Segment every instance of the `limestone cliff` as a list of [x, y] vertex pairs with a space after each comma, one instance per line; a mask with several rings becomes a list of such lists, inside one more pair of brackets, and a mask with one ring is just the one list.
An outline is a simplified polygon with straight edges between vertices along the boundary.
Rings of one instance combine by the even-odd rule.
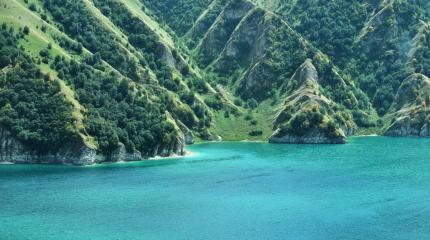
[[113, 151], [109, 156], [98, 154], [95, 148], [86, 143], [81, 137], [71, 142], [65, 143], [58, 151], [49, 153], [41, 154], [36, 151], [31, 149], [31, 146], [27, 146], [18, 140], [4, 127], [0, 127], [0, 162], [17, 163], [59, 164], [84, 165], [89, 165], [97, 163], [108, 162], [133, 161], [141, 161], [151, 157], [159, 156], [163, 157], [167, 157], [175, 155], [184, 155], [186, 142], [192, 144], [193, 142], [191, 132], [182, 132], [167, 145], [159, 145], [150, 153], [145, 155], [138, 151], [128, 152], [123, 144], [119, 142], [119, 147]]
[[46, 163], [63, 164], [86, 165], [95, 163], [97, 161], [96, 150], [88, 146], [82, 139], [78, 139], [73, 142], [67, 143], [56, 152], [42, 155], [33, 150], [31, 150], [29, 146], [26, 146], [18, 140], [4, 127], [0, 127], [0, 162], [23, 163]]

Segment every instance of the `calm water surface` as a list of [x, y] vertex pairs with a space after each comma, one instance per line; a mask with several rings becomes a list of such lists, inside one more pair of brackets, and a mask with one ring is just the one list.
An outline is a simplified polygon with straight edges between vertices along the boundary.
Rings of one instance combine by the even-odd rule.
[[350, 144], [321, 146], [305, 145], [271, 145], [264, 143], [217, 143], [196, 145], [189, 148], [195, 154], [188, 158], [82, 167], [31, 165], [0, 165], [0, 239], [146, 239], [150, 240], [163, 239], [266, 239], [317, 240], [324, 239], [391, 240], [404, 239], [425, 240], [430, 239], [430, 139], [363, 137], [350, 139]]

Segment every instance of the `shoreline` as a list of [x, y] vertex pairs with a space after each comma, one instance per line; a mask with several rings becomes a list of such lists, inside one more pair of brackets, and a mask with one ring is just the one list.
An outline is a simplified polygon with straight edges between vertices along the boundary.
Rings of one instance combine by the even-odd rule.
[[[185, 154], [183, 155], [174, 154], [170, 156], [163, 157], [161, 156], [157, 156], [140, 160], [132, 161], [126, 161], [108, 162], [95, 163], [93, 164], [80, 166], [78, 164], [77, 167], [92, 167], [108, 165], [115, 164], [121, 164], [138, 163], [145, 162], [149, 161], [154, 162], [166, 160], [171, 160], [180, 159], [192, 156], [194, 155], [194, 153], [190, 151], [185, 151]], [[73, 166], [77, 166], [75, 165], [70, 165]]]
[[106, 165], [114, 164], [133, 163], [149, 161], [154, 161], [171, 160], [184, 158], [188, 157], [193, 156], [196, 154], [190, 151], [185, 151], [185, 155], [172, 154], [174, 155], [164, 157], [158, 156], [153, 157], [140, 160], [136, 161], [124, 161], [108, 162], [104, 162], [96, 163], [85, 165], [78, 165], [62, 163], [19, 163], [6, 161], [2, 162], [0, 162], [0, 166], [3, 165], [51, 165], [64, 166], [85, 167], [90, 167]]
[[4, 162], [0, 162], [0, 165], [13, 165], [16, 163], [10, 162], [6, 162], [8, 161]]
[[[77, 165], [62, 163], [26, 163], [18, 162], [0, 161], [0, 166], [5, 165], [24, 165], [28, 164], [45, 165], [71, 166], [82, 167], [90, 167], [106, 165], [115, 164], [130, 163], [134, 163], [150, 161], [165, 161], [172, 160], [181, 159], [198, 155], [196, 152], [185, 150], [184, 155], [174, 154], [170, 156], [158, 156], [132, 161], [125, 161], [103, 162], [98, 162], [86, 165]], [[267, 141], [261, 140], [236, 140], [232, 141], [226, 140], [220, 141], [205, 141], [197, 142], [191, 145], [187, 145], [187, 147], [191, 147], [195, 145], [209, 144], [213, 144], [240, 143], [257, 143], [272, 144]], [[354, 135], [347, 138], [363, 138], [367, 137], [371, 138], [378, 137], [384, 137], [386, 136], [375, 134], [366, 134], [362, 135]], [[410, 136], [400, 136], [406, 138], [410, 138]]]
[[383, 135], [379, 135], [375, 133], [376, 134], [370, 134], [356, 135], [350, 136], [353, 137], [379, 137]]
[[[185, 154], [183, 155], [174, 154], [170, 156], [163, 157], [161, 156], [157, 156], [142, 160], [143, 161], [153, 161], [164, 160], [175, 159], [189, 157], [194, 155], [194, 153], [190, 151], [185, 151]], [[132, 162], [134, 161], [129, 161]], [[137, 162], [139, 162], [138, 160]]]
[[[188, 146], [199, 145], [199, 144], [218, 143], [269, 143], [268, 140], [249, 140], [245, 139], [243, 140], [225, 140], [217, 141], [219, 140], [209, 141], [200, 141]], [[360, 137], [384, 137], [384, 135], [380, 135], [376, 133], [372, 133], [374, 134], [364, 134], [348, 136], [347, 138]]]

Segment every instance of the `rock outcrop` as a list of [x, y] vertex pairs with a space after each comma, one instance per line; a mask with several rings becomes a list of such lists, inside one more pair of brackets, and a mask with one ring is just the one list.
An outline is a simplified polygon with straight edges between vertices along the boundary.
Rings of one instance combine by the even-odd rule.
[[396, 119], [393, 124], [391, 124], [384, 134], [386, 136], [394, 136], [392, 137], [401, 136], [407, 136], [426, 137], [430, 137], [430, 127], [429, 123], [425, 123], [423, 124], [418, 122], [414, 119], [410, 117], [405, 117], [400, 119]]
[[192, 144], [193, 140], [191, 131], [184, 133], [182, 132], [173, 140], [169, 144], [157, 146], [153, 151], [147, 155], [145, 155], [138, 151], [128, 152], [123, 144], [119, 142], [119, 147], [116, 149], [108, 156], [98, 154], [95, 148], [89, 146], [84, 140], [80, 138], [72, 142], [65, 143], [64, 146], [54, 153], [41, 154], [33, 150], [29, 147], [22, 143], [13, 136], [10, 131], [3, 127], [0, 127], [0, 163], [4, 162], [11, 163], [24, 163], [47, 164], [59, 164], [82, 165], [90, 165], [98, 163], [109, 162], [134, 161], [141, 161], [152, 157], [159, 156], [164, 157], [185, 155], [185, 150], [186, 142]]
[[304, 135], [300, 136], [291, 134], [284, 134], [280, 133], [281, 129], [278, 129], [271, 137], [269, 140], [270, 143], [286, 143], [309, 144], [345, 144], [346, 142], [345, 135], [343, 132], [337, 137], [330, 137], [326, 134], [316, 129], [310, 131]]
[[131, 152], [127, 152], [125, 145], [122, 143], [120, 143], [118, 148], [114, 150], [108, 158], [105, 157], [105, 161], [115, 162], [134, 161], [140, 161], [144, 159], [144, 158], [140, 152], [136, 150], [130, 153]]
[[0, 162], [23, 163], [39, 163], [62, 164], [87, 165], [96, 163], [98, 159], [95, 149], [91, 148], [80, 139], [74, 141], [66, 144], [55, 153], [39, 154], [37, 152], [33, 151], [18, 140], [4, 127], [0, 127]]
[[184, 124], [180, 121], [177, 121], [177, 124], [179, 128], [183, 134], [184, 139], [185, 143], [185, 144], [190, 145], [194, 144], [194, 135], [192, 131]]
[[318, 73], [311, 59], [307, 59], [297, 70], [289, 82], [287, 96], [284, 106], [279, 112], [274, 122], [275, 130], [268, 142], [275, 143], [289, 143], [312, 144], [345, 144], [347, 134], [354, 133], [355, 125], [352, 120], [352, 116], [342, 116], [338, 115], [331, 109], [335, 109], [337, 104], [323, 95], [319, 90]]
[[390, 123], [385, 132], [385, 136], [407, 136], [430, 137], [430, 133], [429, 129], [430, 123], [430, 79], [422, 74], [413, 74], [404, 81], [397, 93], [387, 118], [389, 117]]
[[197, 48], [198, 49], [199, 59], [204, 66], [208, 65], [217, 58], [224, 48], [229, 39], [231, 34], [242, 19], [247, 15], [249, 11], [255, 7], [252, 3], [244, 0], [237, 0], [239, 1], [234, 1], [225, 7], [211, 27], [206, 34]]

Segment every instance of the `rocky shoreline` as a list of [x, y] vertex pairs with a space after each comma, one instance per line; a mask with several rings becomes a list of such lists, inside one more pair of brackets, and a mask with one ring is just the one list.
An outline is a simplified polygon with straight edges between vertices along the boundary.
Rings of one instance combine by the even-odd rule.
[[269, 140], [269, 143], [284, 144], [343, 144], [347, 143], [344, 137], [332, 138], [327, 137], [322, 134], [317, 134], [319, 135], [312, 135], [314, 136], [309, 135], [303, 136], [285, 135], [281, 137], [272, 136]]
[[[73, 142], [67, 143], [56, 152], [55, 153], [41, 154], [31, 150], [14, 137], [12, 135], [6, 128], [0, 128], [0, 163], [34, 164], [54, 164], [85, 165], [91, 165], [100, 163], [111, 162], [140, 161], [147, 160], [154, 157], [161, 157], [182, 156], [186, 155], [185, 147], [186, 145], [186, 138], [183, 133], [177, 139], [166, 146], [159, 146], [154, 149], [152, 153], [148, 155], [144, 155], [138, 151], [131, 152], [127, 152], [125, 146], [120, 143], [119, 147], [112, 152], [109, 156], [98, 154], [96, 149], [86, 144], [84, 140], [80, 139]], [[191, 142], [188, 136], [188, 142]]]

